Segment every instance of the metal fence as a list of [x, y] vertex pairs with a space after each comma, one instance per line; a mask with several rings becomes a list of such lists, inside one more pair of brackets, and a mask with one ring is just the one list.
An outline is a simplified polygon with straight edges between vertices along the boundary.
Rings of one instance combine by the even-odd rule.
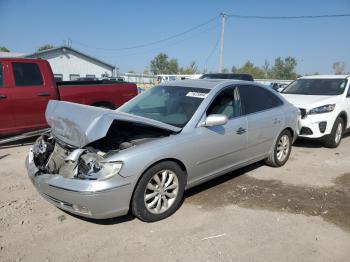
[[[119, 76], [123, 77], [125, 81], [130, 82], [136, 83], [139, 87], [144, 88], [148, 88], [158, 84], [158, 77], [159, 77], [165, 81], [169, 81], [183, 79], [196, 79], [202, 76], [197, 74], [195, 75], [156, 75], [144, 74], [130, 73], [126, 73]], [[267, 85], [273, 85], [278, 84], [276, 85], [284, 86], [292, 82], [293, 80], [268, 79], [267, 79], [255, 79], [255, 83], [256, 82]], [[171, 76], [175, 76], [172, 79]]]

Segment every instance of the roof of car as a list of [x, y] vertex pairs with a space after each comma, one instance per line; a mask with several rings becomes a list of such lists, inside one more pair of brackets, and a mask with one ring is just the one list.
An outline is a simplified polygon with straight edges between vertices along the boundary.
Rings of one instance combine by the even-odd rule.
[[249, 81], [236, 80], [232, 79], [226, 80], [228, 79], [197, 79], [193, 80], [189, 79], [184, 80], [168, 81], [161, 85], [174, 86], [183, 87], [187, 87], [200, 88], [212, 89], [220, 84], [225, 83], [245, 84], [249, 83], [249, 84], [253, 83]]
[[344, 79], [350, 77], [350, 75], [313, 75], [311, 76], [304, 76], [300, 78], [302, 79]]

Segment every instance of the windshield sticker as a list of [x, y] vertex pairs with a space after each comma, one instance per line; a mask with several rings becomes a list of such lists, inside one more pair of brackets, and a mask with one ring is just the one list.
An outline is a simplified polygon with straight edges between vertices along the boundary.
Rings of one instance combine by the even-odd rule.
[[201, 98], [203, 99], [207, 97], [208, 95], [207, 93], [193, 92], [189, 92], [185, 95], [188, 97], [192, 97]]

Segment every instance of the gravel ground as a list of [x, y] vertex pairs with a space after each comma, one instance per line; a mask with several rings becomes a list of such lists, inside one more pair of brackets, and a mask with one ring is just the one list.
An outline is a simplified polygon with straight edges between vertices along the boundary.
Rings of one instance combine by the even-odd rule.
[[327, 149], [314, 142], [298, 141], [294, 147], [290, 160], [283, 168], [271, 168], [258, 163], [231, 173], [187, 191], [185, 201], [179, 210], [168, 219], [150, 224], [144, 223], [130, 216], [100, 221], [93, 221], [76, 217], [55, 208], [40, 197], [27, 178], [23, 162], [30, 146], [20, 146], [0, 149], [0, 261], [318, 261], [350, 261], [350, 137], [346, 137], [338, 149]]

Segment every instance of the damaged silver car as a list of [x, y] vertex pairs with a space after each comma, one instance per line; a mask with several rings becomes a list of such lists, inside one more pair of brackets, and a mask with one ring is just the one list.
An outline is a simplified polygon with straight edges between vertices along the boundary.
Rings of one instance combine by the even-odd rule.
[[26, 166], [30, 178], [39, 193], [47, 200], [58, 207], [67, 211], [81, 216], [99, 219], [109, 218], [127, 214], [130, 210], [135, 216], [144, 221], [151, 222], [166, 218], [176, 211], [181, 203], [185, 189], [189, 188], [228, 172], [261, 160], [272, 166], [277, 167], [284, 165], [288, 159], [291, 152], [291, 146], [297, 136], [299, 110], [278, 94], [256, 83], [242, 81], [220, 80], [186, 80], [170, 82], [153, 88], [139, 95], [115, 111], [66, 102], [50, 101], [46, 111], [46, 119], [52, 131], [41, 136], [32, 147], [26, 161]]

